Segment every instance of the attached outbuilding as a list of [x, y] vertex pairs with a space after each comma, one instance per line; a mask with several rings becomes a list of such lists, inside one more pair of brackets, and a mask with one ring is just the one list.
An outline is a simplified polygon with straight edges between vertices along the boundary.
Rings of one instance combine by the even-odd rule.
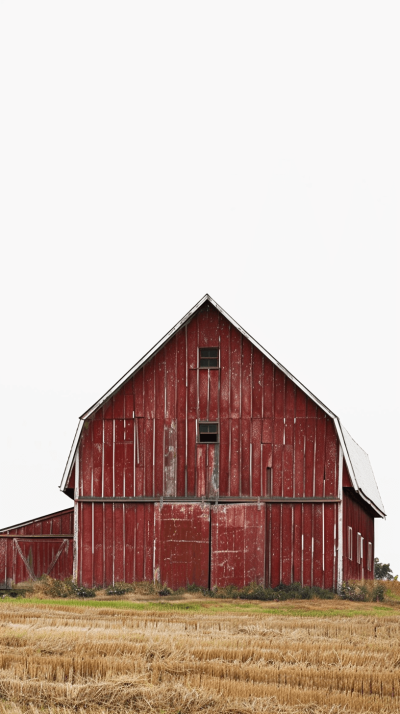
[[[73, 539], [73, 564], [70, 572], [78, 583], [87, 586], [103, 586], [120, 581], [157, 580], [173, 588], [194, 584], [206, 588], [234, 584], [242, 586], [251, 582], [275, 585], [294, 582], [336, 589], [344, 578], [373, 578], [374, 544], [374, 519], [385, 513], [368, 456], [341, 425], [340, 419], [232, 319], [208, 294], [174, 328], [81, 417], [60, 487], [74, 502]], [[30, 572], [11, 568], [7, 559], [7, 572], [14, 581]], [[2, 576], [2, 540], [4, 531], [0, 531], [0, 581]], [[31, 575], [39, 575], [40, 566]]]

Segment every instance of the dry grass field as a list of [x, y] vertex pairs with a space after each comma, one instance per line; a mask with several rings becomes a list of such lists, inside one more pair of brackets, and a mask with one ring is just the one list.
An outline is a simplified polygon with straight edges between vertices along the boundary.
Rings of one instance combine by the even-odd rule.
[[347, 712], [400, 712], [400, 606], [398, 602], [379, 604], [317, 601], [278, 603], [241, 603], [192, 600], [164, 603], [122, 601], [118, 603], [102, 602], [79, 603], [0, 599], [0, 714], [50, 712], [54, 714], [120, 712], [154, 712], [161, 714], [207, 712], [211, 714], [237, 714], [250, 712], [336, 714]]

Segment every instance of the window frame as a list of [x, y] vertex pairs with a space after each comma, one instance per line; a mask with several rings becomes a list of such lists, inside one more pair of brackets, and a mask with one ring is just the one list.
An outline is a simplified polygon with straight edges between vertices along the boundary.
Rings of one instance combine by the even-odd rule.
[[372, 565], [373, 557], [372, 559], [373, 551], [373, 546], [372, 542], [368, 542], [367, 557], [367, 569], [368, 571], [372, 571]]
[[[197, 429], [196, 440], [198, 444], [219, 444], [220, 431], [219, 428], [219, 421], [209, 421], [199, 420], [197, 425]], [[217, 427], [216, 432], [205, 432], [201, 433], [205, 436], [208, 434], [212, 434], [216, 433], [216, 440], [200, 440], [200, 425], [216, 425]]]
[[[219, 346], [214, 346], [210, 347], [198, 347], [198, 368], [208, 370], [216, 370], [220, 368], [220, 353]], [[208, 366], [201, 365], [201, 359], [215, 359], [217, 360], [217, 366]], [[201, 353], [202, 350], [216, 350], [217, 354], [216, 357], [204, 357], [202, 358]]]
[[361, 533], [357, 531], [357, 564], [361, 566], [362, 556], [362, 543], [363, 539]]
[[273, 472], [272, 467], [267, 466], [266, 469], [266, 496], [268, 497], [272, 497], [273, 489]]
[[347, 553], [348, 559], [352, 561], [353, 559], [353, 530], [351, 526], [348, 526], [347, 539]]

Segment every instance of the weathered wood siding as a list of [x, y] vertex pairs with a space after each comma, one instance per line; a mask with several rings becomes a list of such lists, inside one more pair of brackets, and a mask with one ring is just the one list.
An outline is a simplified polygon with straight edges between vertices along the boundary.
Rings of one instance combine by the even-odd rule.
[[[118, 580], [160, 577], [175, 584], [192, 577], [218, 585], [233, 580], [240, 584], [252, 578], [275, 585], [294, 581], [336, 588], [337, 569], [339, 444], [333, 420], [208, 302], [176, 334], [85, 423], [79, 447], [79, 498], [78, 577], [82, 583], [102, 585]], [[183, 552], [193, 551], [188, 512], [196, 520], [194, 505], [185, 511], [184, 503], [211, 503], [209, 534], [201, 533], [201, 549], [209, 549], [207, 578], [195, 563], [184, 562]], [[236, 526], [229, 525], [231, 515], [238, 524], [244, 513], [251, 513], [259, 543], [252, 556], [245, 528], [230, 556], [224, 560], [221, 538], [231, 538]], [[182, 514], [182, 547], [172, 543], [166, 514], [173, 512], [160, 504], [160, 499], [175, 499], [183, 504], [176, 512]], [[197, 444], [198, 421], [214, 421], [219, 423], [219, 444]], [[199, 351], [203, 347], [219, 347], [220, 369], [199, 369]], [[242, 510], [251, 499], [264, 505]], [[244, 504], [235, 509], [227, 503]]]
[[72, 576], [73, 552], [73, 507], [2, 531], [0, 535], [0, 587], [7, 587], [39, 577], [46, 573], [57, 579], [64, 579]]
[[[373, 579], [374, 575], [374, 551], [375, 547], [374, 540], [374, 519], [371, 511], [370, 514], [361, 502], [357, 501], [352, 489], [344, 488], [343, 501], [343, 581], [354, 579]], [[361, 550], [357, 558], [358, 553], [357, 538], [362, 537], [361, 546]], [[368, 563], [368, 543], [371, 543], [371, 548], [370, 563]], [[350, 548], [349, 537], [352, 541], [352, 545]], [[349, 535], [349, 526], [352, 529]]]

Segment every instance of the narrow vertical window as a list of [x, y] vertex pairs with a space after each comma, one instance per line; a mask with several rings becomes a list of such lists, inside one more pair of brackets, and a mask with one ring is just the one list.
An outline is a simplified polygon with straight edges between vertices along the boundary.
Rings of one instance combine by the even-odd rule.
[[348, 559], [352, 560], [353, 558], [353, 542], [352, 531], [352, 527], [348, 526], [348, 540], [347, 547]]
[[361, 542], [362, 540], [361, 533], [357, 532], [357, 564], [361, 564]]
[[266, 471], [266, 495], [268, 496], [272, 496], [272, 490], [273, 486], [272, 479], [272, 468], [267, 466]]
[[372, 570], [372, 542], [368, 542], [367, 564], [367, 570], [370, 571]]

